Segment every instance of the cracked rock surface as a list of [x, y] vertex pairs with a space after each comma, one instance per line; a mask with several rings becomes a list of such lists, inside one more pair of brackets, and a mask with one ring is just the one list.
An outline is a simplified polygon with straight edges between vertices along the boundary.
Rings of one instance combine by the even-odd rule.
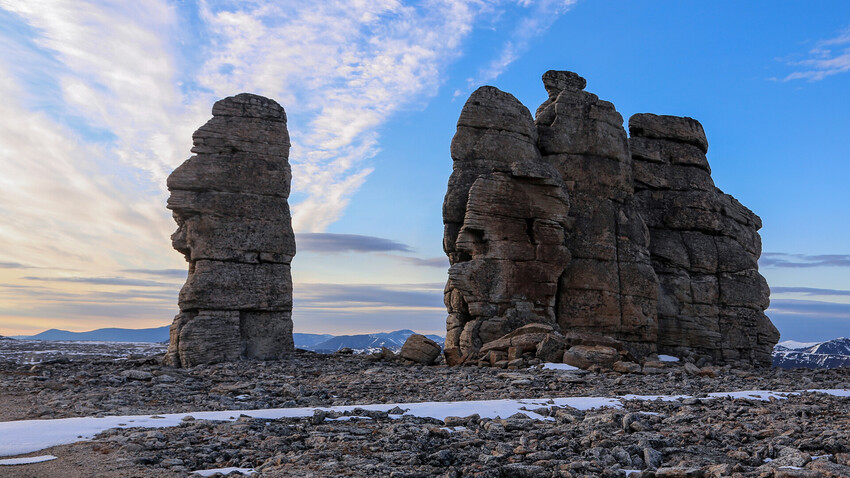
[[184, 254], [189, 264], [188, 278], [179, 295], [180, 310], [171, 327], [169, 349], [165, 360], [169, 365], [189, 367], [197, 364], [233, 360], [243, 357], [267, 360], [281, 357], [293, 349], [291, 312], [292, 306], [292, 287], [290, 263], [296, 252], [288, 201], [291, 179], [289, 156], [290, 144], [284, 109], [271, 99], [243, 93], [219, 101], [212, 107], [213, 118], [194, 133], [193, 155], [168, 177], [169, 204], [179, 228], [172, 236], [173, 248]]

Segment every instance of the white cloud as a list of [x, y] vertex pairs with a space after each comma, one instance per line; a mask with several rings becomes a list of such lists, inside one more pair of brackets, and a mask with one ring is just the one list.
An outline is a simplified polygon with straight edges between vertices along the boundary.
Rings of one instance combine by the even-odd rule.
[[[321, 232], [343, 214], [351, 198], [373, 170], [368, 160], [379, 151], [379, 130], [400, 110], [423, 107], [439, 91], [448, 66], [464, 54], [464, 43], [478, 23], [500, 17], [507, 2], [530, 16], [509, 19], [519, 25], [510, 40], [521, 51], [530, 39], [552, 24], [542, 13], [562, 12], [565, 2], [519, 0], [428, 0], [408, 3], [395, 0], [317, 2], [209, 0], [191, 4], [167, 0], [128, 2], [117, 0], [0, 0], [0, 98], [0, 228], [0, 263], [21, 264], [48, 270], [58, 278], [64, 274], [109, 277], [126, 269], [184, 268], [182, 256], [171, 249], [168, 237], [175, 227], [165, 206], [165, 177], [190, 154], [192, 132], [208, 119], [213, 100], [247, 90], [277, 99], [287, 110], [293, 142], [294, 224], [298, 231]], [[19, 269], [3, 268], [4, 284], [23, 283]]]
[[516, 60], [527, 51], [532, 40], [547, 31], [557, 19], [575, 4], [578, 0], [543, 0], [535, 3], [529, 0], [516, 0], [521, 6], [530, 9], [529, 14], [518, 21], [510, 35], [501, 48], [500, 54], [479, 71], [477, 77], [469, 79], [469, 85], [470, 89], [481, 85], [497, 78]]
[[437, 92], [444, 68], [460, 54], [460, 44], [472, 28], [478, 9], [475, 2], [434, 0], [413, 6], [387, 0], [378, 2], [315, 3], [309, 8], [299, 8], [297, 3], [285, 2], [272, 5], [253, 3], [246, 7], [219, 3], [206, 6], [203, 16], [210, 30], [216, 34], [216, 46], [205, 66], [199, 82], [219, 96], [247, 90], [277, 98], [288, 110], [293, 141], [292, 155], [294, 191], [307, 194], [306, 199], [294, 206], [294, 228], [303, 231], [321, 231], [341, 216], [351, 196], [361, 185], [371, 171], [364, 161], [377, 153], [378, 145], [376, 129], [402, 108], [421, 104]]
[[795, 61], [788, 61], [789, 64], [800, 69], [787, 75], [780, 81], [788, 81], [802, 79], [813, 81], [819, 81], [830, 76], [850, 71], [850, 26], [845, 31], [833, 38], [818, 42], [814, 48], [809, 51], [809, 58]]

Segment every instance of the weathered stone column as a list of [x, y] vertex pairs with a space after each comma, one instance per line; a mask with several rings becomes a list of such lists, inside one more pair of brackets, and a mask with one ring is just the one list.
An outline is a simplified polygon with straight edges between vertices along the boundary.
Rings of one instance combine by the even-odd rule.
[[555, 323], [555, 301], [558, 280], [569, 261], [569, 252], [563, 242], [570, 203], [563, 182], [555, 169], [542, 160], [536, 146], [537, 134], [530, 112], [514, 97], [493, 87], [481, 87], [472, 94], [462, 110], [451, 148], [453, 167], [443, 207], [444, 228], [444, 249], [450, 260], [449, 278], [445, 291], [445, 302], [448, 309], [446, 348], [447, 359], [475, 354], [481, 346], [529, 323]]
[[213, 118], [194, 133], [193, 155], [168, 177], [169, 207], [179, 228], [172, 236], [173, 248], [184, 254], [189, 264], [188, 278], [179, 295], [180, 312], [171, 326], [170, 342], [164, 363], [182, 367], [246, 358], [265, 360], [278, 359], [293, 349], [291, 310], [292, 306], [292, 287], [290, 263], [296, 251], [288, 203], [291, 175], [288, 159], [290, 146], [285, 110], [273, 100], [251, 94], [244, 93], [218, 101], [212, 108]]
[[657, 282], [649, 257], [649, 235], [642, 218], [631, 202], [633, 194], [632, 163], [622, 117], [612, 104], [584, 91], [586, 80], [571, 71], [548, 71], [543, 76], [543, 83], [550, 97], [538, 108], [535, 121], [539, 135], [538, 145], [543, 158], [557, 169], [566, 184], [571, 198], [570, 229], [567, 235], [567, 245], [573, 258], [559, 282], [557, 315], [559, 324], [564, 331], [579, 331], [601, 334], [621, 340], [635, 356], [640, 357], [655, 351], [657, 332], [656, 312]]
[[658, 322], [658, 352], [682, 356], [694, 352], [716, 363], [741, 362], [754, 365], [770, 366], [772, 348], [779, 339], [779, 333], [764, 313], [769, 303], [769, 289], [765, 280], [759, 273], [757, 261], [761, 253], [760, 218], [733, 198], [715, 187], [706, 155], [708, 144], [702, 125], [691, 118], [638, 113], [629, 119], [631, 155], [634, 161], [635, 200], [649, 228], [652, 263], [659, 279]]

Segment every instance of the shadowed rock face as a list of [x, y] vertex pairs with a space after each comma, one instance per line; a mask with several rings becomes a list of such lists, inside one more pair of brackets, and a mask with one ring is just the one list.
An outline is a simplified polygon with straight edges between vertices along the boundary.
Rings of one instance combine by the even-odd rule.
[[649, 226], [652, 263], [659, 280], [658, 341], [659, 352], [677, 354], [690, 350], [720, 362], [770, 363], [772, 350], [780, 336], [764, 313], [769, 303], [769, 287], [758, 271], [757, 262], [762, 250], [758, 232], [762, 220], [736, 200], [715, 187], [706, 156], [708, 145], [701, 123], [690, 118], [637, 114], [629, 119], [631, 153], [634, 160], [635, 196], [642, 215]]
[[193, 155], [168, 177], [168, 187], [171, 192], [168, 203], [179, 229], [171, 236], [174, 248], [184, 254], [189, 264], [189, 276], [179, 295], [180, 312], [172, 323], [169, 348], [165, 360], [167, 364], [186, 367], [247, 357], [265, 360], [278, 358], [293, 349], [291, 312], [292, 290], [290, 263], [296, 251], [288, 203], [291, 175], [288, 159], [290, 145], [284, 109], [271, 99], [244, 93], [218, 101], [213, 107], [213, 118], [194, 133]]
[[760, 249], [760, 219], [730, 196], [714, 188], [705, 154], [708, 146], [701, 124], [691, 119], [638, 114], [630, 120], [631, 141], [623, 128], [623, 120], [613, 105], [583, 90], [587, 82], [573, 72], [550, 71], [542, 76], [549, 98], [538, 108], [535, 121], [513, 96], [486, 86], [473, 93], [464, 107], [452, 145], [453, 170], [444, 204], [444, 248], [451, 262], [445, 298], [448, 310], [446, 358], [473, 357], [488, 344], [528, 323], [554, 324], [562, 331], [595, 334], [615, 338], [638, 360], [654, 352], [702, 356], [716, 363], [770, 364], [770, 354], [779, 334], [764, 314], [770, 290], [756, 268]]
[[572, 72], [549, 71], [542, 78], [549, 97], [538, 109], [535, 122], [539, 133], [539, 147], [544, 159], [556, 168], [566, 183], [572, 202], [570, 213], [571, 226], [566, 243], [573, 259], [560, 281], [557, 317], [561, 329], [596, 333], [620, 339], [635, 356], [642, 356], [655, 351], [657, 332], [656, 312], [657, 282], [649, 257], [649, 235], [642, 218], [632, 203], [633, 195], [632, 162], [622, 118], [612, 104], [584, 91], [585, 80]]
[[516, 98], [493, 87], [482, 87], [472, 94], [463, 109], [451, 147], [454, 166], [443, 208], [445, 228], [444, 247], [451, 264], [444, 300], [448, 309], [446, 348], [467, 355], [478, 351], [484, 343], [490, 342], [523, 325], [536, 322], [555, 323], [555, 304], [558, 280], [569, 260], [569, 254], [563, 242], [569, 204], [567, 191], [557, 172], [541, 158], [536, 146], [537, 134], [530, 113]]

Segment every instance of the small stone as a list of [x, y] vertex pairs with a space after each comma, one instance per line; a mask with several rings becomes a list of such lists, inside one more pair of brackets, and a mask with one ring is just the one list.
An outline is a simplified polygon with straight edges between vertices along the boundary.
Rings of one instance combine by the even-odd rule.
[[153, 376], [151, 372], [144, 371], [140, 370], [130, 369], [132, 370], [126, 370], [121, 373], [121, 376], [132, 380], [147, 381], [152, 380]]
[[613, 364], [613, 370], [620, 373], [641, 373], [641, 365], [637, 363], [633, 362], [618, 361]]

